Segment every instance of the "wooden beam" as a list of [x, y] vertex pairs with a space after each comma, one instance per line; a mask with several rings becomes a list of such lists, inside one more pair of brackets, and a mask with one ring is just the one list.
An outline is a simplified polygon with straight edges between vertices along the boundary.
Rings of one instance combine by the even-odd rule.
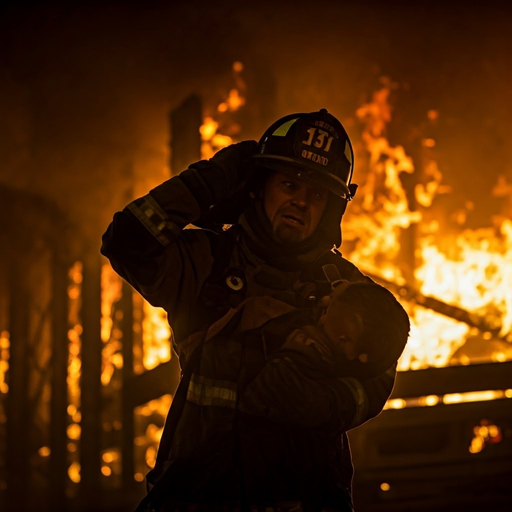
[[430, 368], [422, 370], [402, 372], [398, 372], [394, 389], [391, 398], [399, 398], [416, 397], [430, 395], [440, 395], [450, 393], [461, 393], [477, 391], [512, 389], [512, 361], [499, 363], [477, 364], [465, 366], [456, 366], [440, 368]]
[[128, 393], [131, 400], [132, 407], [142, 405], [154, 399], [166, 394], [174, 394], [179, 382], [180, 376], [180, 370], [178, 358], [174, 353], [170, 361], [161, 364], [155, 368], [133, 377], [126, 384]]
[[400, 285], [396, 283], [371, 274], [366, 274], [375, 281], [388, 289], [403, 299], [432, 310], [461, 322], [465, 323], [471, 327], [474, 327], [481, 331], [491, 333], [495, 339], [505, 339], [500, 335], [501, 325], [490, 324], [486, 318], [470, 312], [462, 308], [444, 302], [433, 297], [423, 295], [420, 291], [408, 285]]

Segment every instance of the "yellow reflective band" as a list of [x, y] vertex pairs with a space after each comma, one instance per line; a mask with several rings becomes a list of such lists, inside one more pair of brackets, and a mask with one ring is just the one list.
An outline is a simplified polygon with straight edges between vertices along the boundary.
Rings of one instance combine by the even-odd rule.
[[221, 380], [210, 379], [199, 375], [193, 374], [188, 387], [187, 400], [202, 406], [219, 406], [232, 408], [236, 408], [237, 392], [237, 384], [233, 382]]
[[347, 159], [352, 166], [352, 153], [348, 141], [346, 141], [345, 146], [344, 153]]
[[352, 423], [350, 424], [349, 428], [353, 428], [361, 424], [365, 420], [368, 413], [368, 401], [366, 393], [361, 383], [357, 379], [349, 377], [341, 379], [347, 386], [351, 392], [355, 403], [356, 407]]
[[291, 127], [297, 120], [299, 118], [295, 118], [285, 123], [275, 130], [272, 135], [277, 136], [286, 136], [286, 135]]
[[149, 194], [130, 203], [127, 207], [161, 244], [165, 246], [170, 244], [173, 238], [179, 236], [181, 229], [173, 222], [168, 219], [167, 215], [160, 205], [156, 202], [152, 196]]

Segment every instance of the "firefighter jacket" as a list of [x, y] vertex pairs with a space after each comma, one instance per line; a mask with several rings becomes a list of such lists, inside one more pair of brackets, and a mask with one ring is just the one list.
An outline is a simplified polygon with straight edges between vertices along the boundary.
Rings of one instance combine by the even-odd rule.
[[[280, 341], [282, 325], [263, 335], [259, 328], [235, 332], [240, 319], [235, 316], [212, 330], [215, 323], [244, 300], [251, 297], [270, 297], [295, 308], [313, 307], [331, 289], [322, 271], [322, 264], [336, 264], [342, 278], [350, 281], [367, 279], [357, 268], [339, 255], [327, 250], [286, 267], [271, 264], [255, 254], [247, 240], [247, 231], [237, 225], [219, 234], [204, 229], [183, 229], [198, 219], [208, 206], [217, 200], [211, 186], [206, 190], [205, 181], [216, 182], [215, 173], [223, 170], [212, 166], [210, 177], [192, 180], [184, 173], [167, 181], [116, 214], [103, 238], [102, 253], [108, 257], [114, 269], [153, 305], [166, 309], [173, 332], [174, 346], [187, 379], [184, 400], [172, 404], [173, 426], [164, 430], [155, 468], [150, 473], [150, 481], [154, 483], [171, 474], [165, 483], [167, 499], [192, 503], [237, 502], [262, 505], [295, 500], [317, 509], [352, 510], [351, 493], [352, 465], [346, 432], [380, 413], [393, 387], [395, 368], [375, 379], [335, 378], [316, 379], [305, 377], [295, 364], [279, 365], [279, 359], [268, 357], [269, 346]], [[264, 399], [253, 384], [259, 374], [266, 389], [274, 391]]]

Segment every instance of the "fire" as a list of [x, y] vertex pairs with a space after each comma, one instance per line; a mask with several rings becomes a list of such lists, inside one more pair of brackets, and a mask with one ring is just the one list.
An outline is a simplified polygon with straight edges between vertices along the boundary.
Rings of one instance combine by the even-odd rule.
[[502, 441], [502, 432], [499, 426], [490, 423], [486, 420], [482, 420], [479, 426], [474, 427], [474, 437], [472, 438], [469, 450], [473, 454], [481, 452], [488, 444], [496, 444]]
[[489, 326], [500, 329], [502, 337], [512, 332], [512, 292], [510, 286], [512, 282], [512, 221], [508, 220], [502, 223], [497, 232], [494, 228], [475, 230], [465, 230], [452, 241], [449, 253], [443, 252], [434, 243], [433, 237], [421, 241], [421, 249], [423, 264], [417, 269], [416, 276], [422, 284], [422, 293], [440, 298], [449, 303], [459, 305], [463, 308], [485, 317]]
[[400, 238], [402, 230], [421, 220], [421, 213], [410, 211], [406, 195], [399, 177], [401, 172], [411, 173], [415, 170], [412, 160], [405, 152], [403, 146], [391, 146], [385, 135], [386, 124], [391, 118], [389, 105], [387, 101], [390, 89], [386, 87], [375, 93], [372, 102], [361, 107], [355, 114], [364, 123], [365, 127], [362, 138], [369, 157], [369, 172], [357, 195], [362, 198], [362, 203], [357, 202], [353, 204], [343, 228], [344, 240], [354, 246], [350, 253], [350, 259], [367, 272], [400, 283], [404, 283], [404, 278], [396, 261], [400, 247]]
[[105, 477], [109, 477], [113, 475], [120, 475], [122, 470], [122, 462], [121, 453], [119, 449], [109, 449], [104, 451], [102, 455], [102, 463], [101, 472]]
[[430, 310], [416, 306], [411, 308], [408, 304], [404, 304], [411, 318], [411, 331], [407, 346], [399, 361], [398, 370], [417, 370], [428, 366], [437, 367], [445, 367], [458, 348], [464, 345], [466, 336], [470, 330], [467, 325]]
[[489, 401], [501, 399], [508, 399], [512, 398], [512, 389], [504, 390], [489, 390], [474, 392], [456, 393], [452, 393], [441, 395], [431, 395], [416, 397], [389, 399], [384, 408], [385, 410], [394, 409], [401, 409], [413, 407], [431, 407], [439, 405], [450, 405], [464, 403], [469, 403]]
[[51, 451], [49, 447], [47, 446], [43, 446], [38, 450], [38, 454], [42, 457], [48, 457], [51, 455]]
[[206, 116], [200, 129], [202, 142], [201, 149], [201, 155], [203, 159], [209, 159], [218, 151], [234, 142], [234, 136], [239, 132], [240, 127], [228, 118], [227, 122], [221, 123], [220, 119], [231, 113], [238, 111], [245, 103], [245, 99], [244, 95], [246, 85], [241, 76], [243, 69], [243, 64], [237, 61], [233, 64], [232, 69], [236, 87], [231, 88], [226, 98], [216, 108], [215, 119], [214, 114]]
[[122, 345], [122, 331], [116, 326], [123, 312], [119, 310], [115, 311], [115, 306], [120, 300], [122, 296], [122, 283], [121, 279], [113, 270], [109, 263], [102, 264], [101, 279], [102, 298], [101, 303], [101, 337], [103, 342], [102, 355], [102, 366], [101, 381], [104, 387], [110, 384], [116, 368], [122, 368], [123, 364], [123, 358], [121, 353]]
[[[430, 160], [425, 164], [424, 171], [424, 175], [427, 179], [426, 183], [417, 183], [414, 190], [415, 194], [415, 198], [418, 204], [425, 208], [430, 207], [435, 196], [441, 194], [451, 192], [451, 187], [442, 184], [442, 174], [435, 160]], [[431, 148], [435, 146], [435, 141], [432, 139], [424, 139], [424, 146]]]
[[69, 461], [68, 476], [73, 483], [79, 483], [81, 478], [80, 473], [78, 446], [81, 435], [81, 415], [80, 411], [81, 401], [80, 381], [81, 377], [81, 341], [82, 329], [80, 310], [82, 305], [81, 294], [83, 271], [83, 266], [81, 262], [76, 262], [70, 269], [68, 275], [69, 282], [68, 287], [68, 300], [69, 308], [68, 319], [70, 327], [68, 331], [68, 374], [67, 379], [69, 403], [67, 409], [68, 417], [70, 422], [67, 428], [67, 436], [69, 440], [67, 444]]
[[163, 432], [164, 418], [168, 411], [172, 401], [172, 396], [168, 394], [156, 399], [152, 400], [144, 405], [140, 406], [135, 409], [136, 428], [136, 435], [134, 442], [137, 450], [140, 455], [137, 460], [136, 475], [142, 475], [146, 473], [148, 468], [153, 467], [156, 457], [157, 449]]
[[[414, 234], [409, 231], [407, 235], [414, 238], [414, 258], [419, 258], [420, 265], [414, 270], [417, 292], [424, 296], [436, 298], [443, 303], [461, 308], [484, 322], [490, 332], [482, 332], [450, 317], [406, 301], [400, 300], [411, 316], [411, 336], [399, 364], [399, 370], [413, 370], [421, 368], [480, 362], [512, 360], [512, 290], [512, 221], [504, 218], [497, 227], [475, 230], [466, 229], [443, 245], [438, 222], [421, 222]], [[401, 242], [407, 229], [423, 220], [422, 211], [412, 211], [400, 175], [414, 173], [414, 165], [402, 146], [392, 146], [385, 136], [386, 126], [391, 120], [391, 111], [388, 101], [391, 85], [387, 82], [374, 94], [372, 102], [362, 106], [356, 113], [364, 128], [362, 136], [365, 151], [368, 156], [368, 173], [356, 199], [348, 212], [343, 227], [344, 241], [349, 247], [348, 258], [370, 275], [405, 286], [407, 278], [403, 273], [400, 258]], [[442, 183], [442, 174], [434, 158], [426, 158], [420, 182], [414, 185], [414, 198], [419, 208], [428, 209], [437, 195], [450, 192], [450, 188]], [[494, 190], [495, 195], [504, 194], [510, 187], [502, 178]], [[436, 140], [426, 137], [421, 143], [427, 151], [436, 146]], [[436, 120], [440, 114], [432, 109], [426, 116], [431, 121]], [[465, 213], [457, 212], [458, 224], [465, 223]]]
[[143, 308], [142, 336], [143, 340], [143, 364], [145, 369], [149, 370], [156, 367], [161, 363], [168, 361], [171, 357], [171, 347], [170, 343], [171, 335], [171, 330], [168, 323], [166, 312], [161, 308], [155, 308], [146, 301], [143, 301]]
[[75, 483], [79, 483], [81, 479], [81, 466], [78, 462], [74, 462], [69, 466], [68, 471], [68, 475], [71, 481]]
[[218, 112], [222, 113], [228, 111], [232, 112], [237, 110], [245, 104], [245, 99], [235, 87], [229, 91], [228, 97], [225, 102], [220, 103], [217, 108]]
[[8, 371], [9, 367], [10, 347], [10, 336], [8, 331], [2, 331], [0, 334], [0, 393], [4, 394], [8, 394], [9, 387], [6, 381], [6, 375]]
[[208, 141], [212, 139], [216, 132], [218, 128], [219, 124], [211, 117], [206, 117], [203, 123], [200, 128], [200, 133], [202, 137], [203, 141]]
[[456, 305], [466, 310], [478, 318], [482, 318], [493, 332], [479, 332], [460, 322], [438, 315], [415, 307], [411, 313], [413, 322], [410, 342], [400, 362], [400, 369], [415, 369], [427, 366], [444, 366], [448, 364], [464, 364], [493, 361], [500, 362], [512, 359], [512, 293], [510, 286], [512, 279], [512, 221], [504, 220], [498, 229], [490, 228], [475, 230], [465, 230], [450, 241], [449, 246], [443, 250], [437, 245], [440, 237], [428, 236], [419, 241], [422, 263], [415, 272], [422, 294], [438, 298], [448, 304]]
[[[116, 369], [121, 369], [123, 365], [122, 348], [122, 332], [118, 324], [122, 317], [123, 312], [116, 306], [122, 296], [122, 280], [114, 271], [108, 262], [102, 266], [102, 304], [101, 335], [103, 343], [102, 356], [102, 373], [101, 378], [103, 386], [108, 386]], [[142, 360], [143, 370], [149, 370], [170, 359], [171, 355], [170, 344], [171, 332], [164, 309], [152, 307], [146, 300], [136, 302], [138, 307], [142, 308], [142, 354], [138, 354]], [[134, 325], [134, 331], [138, 331], [138, 326]]]

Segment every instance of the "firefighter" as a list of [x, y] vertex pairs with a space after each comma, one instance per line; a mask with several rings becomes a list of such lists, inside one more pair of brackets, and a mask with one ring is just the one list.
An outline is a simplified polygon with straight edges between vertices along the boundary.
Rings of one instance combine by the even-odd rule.
[[[154, 306], [165, 308], [173, 331], [174, 349], [179, 357], [182, 377], [169, 411], [154, 468], [148, 475], [148, 493], [137, 510], [173, 511], [254, 510], [264, 508], [274, 510], [353, 511], [351, 493], [352, 465], [346, 432], [380, 413], [393, 388], [396, 360], [375, 379], [332, 377], [320, 380], [303, 377], [298, 388], [282, 379], [279, 364], [273, 363], [273, 374], [267, 374], [267, 382], [282, 404], [295, 404], [277, 419], [268, 415], [264, 402], [258, 412], [242, 410], [252, 383], [270, 364], [265, 336], [260, 328], [238, 333], [239, 315], [226, 315], [250, 297], [270, 297], [295, 308], [314, 308], [331, 290], [331, 281], [368, 282], [368, 278], [334, 249], [341, 245], [341, 219], [348, 201], [353, 197], [357, 186], [351, 183], [354, 151], [344, 127], [324, 109], [316, 112], [289, 115], [273, 123], [258, 141], [246, 141], [224, 148], [208, 161], [199, 161], [117, 212], [103, 239], [102, 253], [108, 257], [114, 269]], [[184, 229], [190, 224], [201, 229]]]

